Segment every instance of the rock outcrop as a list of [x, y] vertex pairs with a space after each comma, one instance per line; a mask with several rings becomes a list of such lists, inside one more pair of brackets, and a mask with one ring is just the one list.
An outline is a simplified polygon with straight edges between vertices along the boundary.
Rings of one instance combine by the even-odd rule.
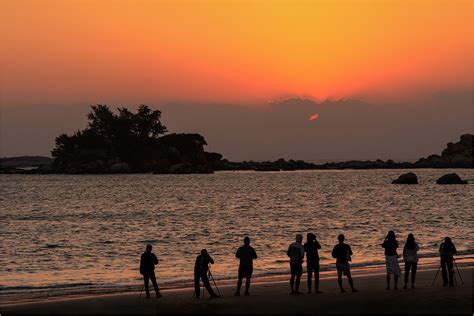
[[455, 173], [451, 173], [444, 175], [437, 180], [436, 183], [439, 184], [465, 184], [469, 183], [465, 180], [463, 180]]
[[392, 181], [392, 184], [418, 184], [418, 180], [416, 174], [415, 174], [411, 172], [409, 173], [403, 174], [398, 177], [397, 179]]
[[455, 143], [449, 142], [446, 148], [442, 151], [441, 155], [431, 155], [426, 158], [422, 158], [418, 160], [415, 164], [416, 167], [420, 167], [422, 168], [426, 167], [435, 168], [474, 168], [474, 135], [470, 134], [465, 134], [460, 137], [460, 141]]

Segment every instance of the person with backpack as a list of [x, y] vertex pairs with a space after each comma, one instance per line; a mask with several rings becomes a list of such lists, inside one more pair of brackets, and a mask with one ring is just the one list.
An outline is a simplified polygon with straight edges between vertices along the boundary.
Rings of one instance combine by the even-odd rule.
[[151, 280], [157, 297], [158, 298], [162, 297], [159, 288], [157, 284], [155, 273], [155, 267], [158, 263], [158, 259], [155, 254], [151, 252], [152, 250], [152, 245], [148, 244], [145, 251], [141, 256], [140, 265], [140, 274], [143, 275], [144, 281], [144, 285], [146, 294], [146, 298], [150, 298], [149, 287], [149, 280]]

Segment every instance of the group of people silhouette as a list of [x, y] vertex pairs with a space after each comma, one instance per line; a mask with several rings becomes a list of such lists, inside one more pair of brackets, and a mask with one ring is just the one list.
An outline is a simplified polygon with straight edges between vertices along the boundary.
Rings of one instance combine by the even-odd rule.
[[[312, 293], [312, 279], [314, 273], [314, 290], [316, 294], [322, 293], [319, 289], [320, 260], [318, 250], [321, 246], [314, 233], [308, 233], [306, 242], [303, 246], [303, 235], [297, 234], [294, 242], [289, 245], [287, 253], [290, 265], [290, 281], [291, 295], [298, 295], [302, 294], [299, 290], [300, 283], [303, 272], [303, 263], [306, 254], [308, 294]], [[243, 245], [239, 247], [235, 255], [240, 261], [238, 271], [237, 289], [234, 295], [239, 297], [244, 277], [246, 279], [244, 295], [249, 296], [250, 285], [253, 272], [253, 260], [258, 258], [255, 250], [250, 244], [250, 238], [245, 236]], [[345, 292], [343, 287], [342, 276], [346, 276], [352, 292], [357, 292], [351, 274], [350, 264], [353, 253], [351, 247], [345, 243], [345, 235], [339, 234], [338, 241], [331, 253], [336, 260], [337, 280], [341, 292]], [[391, 277], [393, 274], [394, 284], [394, 289], [398, 289], [398, 280], [401, 276], [401, 271], [398, 260], [398, 243], [394, 231], [389, 231], [381, 245], [384, 249], [386, 265], [386, 273], [387, 290], [391, 289]], [[209, 277], [210, 273], [209, 266], [215, 262], [205, 248], [196, 258], [194, 268], [194, 297], [198, 300], [201, 296], [200, 281], [211, 297], [220, 297], [214, 291], [210, 283]], [[415, 288], [416, 271], [419, 258], [418, 253], [420, 248], [413, 234], [409, 233], [403, 248], [403, 259], [405, 266], [404, 284], [403, 288], [407, 290], [410, 273], [411, 273], [411, 288]], [[148, 244], [145, 251], [141, 256], [140, 265], [140, 273], [143, 277], [146, 297], [150, 298], [149, 287], [149, 282], [151, 279], [157, 298], [161, 297], [154, 270], [159, 261], [156, 255], [152, 251], [152, 245]], [[450, 238], [446, 237], [440, 245], [439, 250], [443, 282], [443, 286], [454, 286], [454, 272], [453, 267], [454, 255], [458, 252]]]

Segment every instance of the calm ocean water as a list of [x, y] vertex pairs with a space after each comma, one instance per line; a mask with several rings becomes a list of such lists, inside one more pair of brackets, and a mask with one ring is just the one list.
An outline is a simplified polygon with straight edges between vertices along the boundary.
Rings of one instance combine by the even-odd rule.
[[[255, 275], [285, 274], [289, 269], [285, 252], [297, 233], [315, 232], [322, 246], [321, 254], [323, 269], [334, 266], [330, 254], [339, 233], [344, 233], [354, 252], [353, 266], [383, 265], [383, 250], [380, 245], [388, 230], [395, 230], [402, 245], [408, 233], [414, 233], [421, 247], [421, 263], [435, 260], [439, 244], [445, 236], [451, 236], [462, 257], [474, 254], [473, 227], [474, 185], [436, 186], [435, 180], [450, 170], [416, 170], [421, 185], [406, 186], [389, 184], [404, 170], [324, 171], [273, 172], [222, 172], [210, 175], [0, 175], [0, 237], [0, 294], [62, 290], [140, 287], [139, 258], [147, 243], [152, 243], [160, 261], [157, 271], [159, 284], [178, 284], [192, 281], [194, 258], [205, 247], [214, 258], [213, 274], [217, 279], [235, 277], [238, 263], [234, 255], [244, 236], [249, 235], [259, 256], [254, 269]], [[465, 179], [474, 179], [474, 170], [454, 170]]]

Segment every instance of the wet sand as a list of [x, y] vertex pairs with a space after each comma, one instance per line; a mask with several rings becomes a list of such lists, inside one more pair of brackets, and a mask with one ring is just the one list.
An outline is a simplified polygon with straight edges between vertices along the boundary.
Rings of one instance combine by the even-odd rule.
[[347, 279], [344, 279], [344, 285], [348, 291], [340, 294], [334, 273], [326, 276], [321, 281], [320, 289], [325, 293], [306, 295], [306, 278], [303, 274], [301, 289], [305, 294], [296, 296], [289, 294], [289, 284], [287, 280], [281, 281], [277, 280], [254, 284], [251, 288], [251, 296], [234, 297], [235, 286], [221, 284], [220, 289], [223, 297], [215, 299], [193, 300], [193, 292], [191, 288], [163, 290], [161, 299], [139, 297], [139, 292], [128, 293], [72, 297], [53, 298], [28, 303], [22, 302], [0, 302], [0, 315], [21, 314], [133, 314], [205, 313], [275, 313], [292, 314], [296, 313], [329, 314], [405, 313], [410, 314], [472, 314], [472, 291], [473, 267], [460, 268], [464, 284], [458, 279], [457, 287], [442, 287], [440, 274], [435, 285], [431, 286], [436, 270], [419, 271], [417, 275], [416, 289], [401, 290], [402, 281], [399, 290], [386, 290], [385, 278], [383, 274], [354, 276], [354, 283], [359, 292], [351, 293], [348, 289]]

